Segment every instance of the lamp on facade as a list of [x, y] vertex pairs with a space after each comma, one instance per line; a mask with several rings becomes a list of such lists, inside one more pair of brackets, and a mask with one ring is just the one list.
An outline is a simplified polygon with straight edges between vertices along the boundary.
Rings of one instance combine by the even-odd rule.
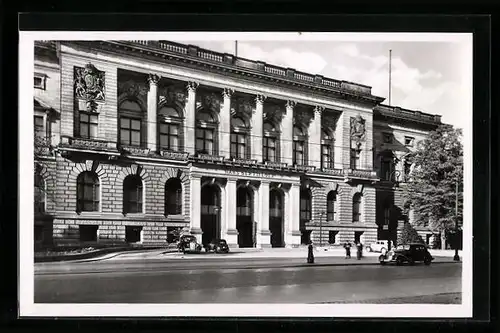
[[395, 170], [391, 172], [389, 176], [389, 180], [395, 179], [394, 183], [397, 188], [399, 185], [399, 178], [401, 174], [402, 173], [398, 170]]

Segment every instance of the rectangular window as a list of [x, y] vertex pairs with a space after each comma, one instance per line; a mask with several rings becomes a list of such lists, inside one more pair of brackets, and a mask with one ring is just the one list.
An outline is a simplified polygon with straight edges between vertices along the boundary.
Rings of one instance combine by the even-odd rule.
[[393, 143], [393, 134], [391, 133], [383, 133], [383, 143]]
[[352, 148], [350, 154], [350, 167], [353, 171], [354, 170], [358, 169], [359, 166], [359, 162], [360, 150]]
[[34, 76], [34, 88], [39, 89], [45, 90], [45, 77], [43, 74], [39, 74]]
[[79, 225], [79, 229], [80, 241], [84, 242], [88, 242], [97, 241], [98, 237], [98, 226], [96, 225]]
[[361, 243], [359, 242], [363, 243], [363, 233], [365, 232], [361, 231], [355, 231], [355, 235], [354, 235], [355, 237], [354, 242], [357, 243]]
[[80, 137], [83, 138], [89, 139], [93, 139], [97, 138], [97, 136], [98, 116], [94, 114], [80, 113]]
[[213, 129], [205, 128], [197, 128], [196, 131], [196, 151], [197, 153], [206, 154], [214, 154], [214, 131]]
[[142, 228], [141, 226], [126, 226], [125, 229], [125, 241], [129, 243], [136, 243], [141, 242]]
[[236, 158], [246, 158], [246, 135], [242, 133], [232, 133], [231, 136], [231, 145], [230, 149], [231, 157]]
[[391, 179], [392, 171], [392, 164], [390, 160], [388, 160], [382, 159], [381, 164], [381, 177], [383, 180], [387, 180], [388, 181], [393, 179]]
[[276, 162], [276, 138], [272, 137], [264, 137], [263, 139], [263, 143], [264, 161], [275, 162]]
[[294, 153], [293, 160], [293, 164], [298, 165], [304, 165], [304, 148], [305, 144], [304, 141], [294, 141], [293, 144], [293, 155]]
[[384, 225], [389, 225], [390, 221], [390, 208], [386, 207], [385, 209], [384, 207]]
[[413, 147], [414, 142], [414, 138], [413, 137], [405, 136], [405, 146], [412, 147]]
[[166, 150], [177, 151], [179, 146], [179, 124], [159, 124], [159, 134], [160, 148]]
[[34, 128], [35, 136], [41, 138], [46, 138], [46, 135], [44, 117], [42, 116], [34, 116]]
[[338, 236], [338, 231], [330, 230], [329, 233], [329, 244], [336, 244], [337, 234]]
[[141, 146], [141, 120], [132, 118], [124, 117], [120, 117], [120, 142], [122, 145], [133, 146]]
[[311, 204], [311, 200], [307, 198], [301, 198], [300, 203], [300, 220], [304, 221], [308, 221], [311, 220], [311, 213], [312, 209]]
[[323, 144], [321, 147], [321, 162], [322, 168], [329, 169], [333, 168], [333, 163], [331, 153], [331, 146], [329, 145]]

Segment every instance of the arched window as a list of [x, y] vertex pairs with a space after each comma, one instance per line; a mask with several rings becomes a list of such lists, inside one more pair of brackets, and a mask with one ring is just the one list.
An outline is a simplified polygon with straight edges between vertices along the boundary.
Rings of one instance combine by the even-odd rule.
[[322, 168], [327, 169], [331, 169], [334, 167], [333, 158], [334, 147], [333, 146], [333, 137], [329, 135], [327, 131], [323, 131], [322, 135], [321, 150], [321, 164]]
[[181, 122], [182, 122], [176, 109], [168, 106], [163, 106], [159, 111], [158, 136], [159, 134], [159, 145], [161, 150], [172, 151], [179, 151], [179, 143]]
[[336, 215], [336, 205], [337, 195], [336, 191], [330, 191], [327, 196], [327, 221], [335, 221]]
[[305, 165], [306, 163], [306, 140], [305, 135], [303, 131], [300, 127], [294, 126], [293, 131], [293, 164], [298, 165]]
[[216, 155], [215, 146], [216, 138], [215, 132], [217, 124], [215, 119], [211, 113], [204, 110], [200, 110], [197, 114], [196, 142], [196, 153], [201, 154], [212, 154]]
[[131, 100], [126, 100], [121, 103], [119, 108], [120, 120], [119, 127], [120, 125], [120, 142], [122, 145], [133, 146], [141, 146], [142, 142], [142, 109], [138, 102]]
[[143, 209], [143, 187], [141, 178], [137, 175], [130, 175], [125, 178], [124, 182], [123, 195], [123, 209], [124, 213], [142, 213]]
[[278, 147], [278, 134], [274, 125], [271, 122], [267, 121], [263, 125], [263, 130], [264, 134], [263, 139], [263, 161], [276, 162], [279, 160], [279, 154], [277, 149]]
[[36, 173], [34, 177], [34, 212], [37, 213], [44, 213], [45, 211], [45, 182], [41, 175], [37, 173]]
[[231, 138], [230, 153], [231, 157], [236, 158], [242, 158], [240, 159], [248, 158], [248, 146], [247, 142], [248, 138], [248, 127], [245, 121], [241, 118], [236, 116], [232, 118], [231, 123]]
[[180, 179], [176, 178], [170, 178], [165, 185], [165, 215], [177, 215], [182, 214], [182, 185]]
[[306, 189], [302, 189], [300, 193], [300, 220], [304, 221], [308, 221], [311, 220], [312, 206], [311, 194], [310, 190]]
[[356, 193], [353, 197], [353, 205], [352, 209], [353, 213], [353, 222], [360, 222], [361, 220], [361, 206], [362, 194], [360, 193]]
[[80, 173], [77, 179], [77, 212], [88, 211], [99, 211], [99, 180], [97, 175], [93, 172], [89, 171], [84, 172]]

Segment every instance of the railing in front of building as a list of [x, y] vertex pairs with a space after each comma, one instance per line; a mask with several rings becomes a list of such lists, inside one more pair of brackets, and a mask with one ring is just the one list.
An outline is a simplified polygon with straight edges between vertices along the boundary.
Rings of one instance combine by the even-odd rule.
[[344, 172], [344, 176], [350, 177], [363, 178], [369, 178], [367, 179], [377, 178], [377, 174], [376, 172], [371, 170], [351, 169], [345, 169]]
[[108, 141], [95, 139], [77, 138], [68, 136], [61, 136], [60, 147], [65, 147], [79, 149], [87, 150], [110, 151], [117, 151], [118, 147], [117, 143], [112, 141]]
[[173, 42], [162, 40], [158, 41], [148, 40], [131, 40], [124, 43], [133, 44], [155, 48], [169, 52], [195, 57], [206, 60], [223, 64], [227, 64], [250, 69], [268, 74], [285, 78], [300, 82], [322, 86], [326, 88], [330, 88], [353, 92], [362, 95], [371, 95], [371, 87], [355, 83], [327, 78], [318, 75], [314, 75], [297, 71], [294, 69], [281, 67], [264, 63], [265, 62], [239, 58], [237, 58], [230, 54], [216, 52], [200, 48], [193, 45], [185, 45]]

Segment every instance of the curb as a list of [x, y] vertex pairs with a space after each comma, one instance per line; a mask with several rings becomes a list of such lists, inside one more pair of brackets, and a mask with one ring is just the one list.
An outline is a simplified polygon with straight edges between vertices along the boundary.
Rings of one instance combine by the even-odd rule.
[[91, 259], [99, 260], [103, 256], [107, 254], [116, 254], [108, 258], [111, 258], [117, 256], [125, 252], [142, 251], [144, 252], [164, 249], [167, 251], [171, 249], [162, 247], [140, 248], [131, 248], [128, 247], [124, 248], [110, 248], [97, 250], [79, 254], [60, 255], [56, 255], [40, 257], [34, 257], [34, 263], [52, 262], [73, 261]]

